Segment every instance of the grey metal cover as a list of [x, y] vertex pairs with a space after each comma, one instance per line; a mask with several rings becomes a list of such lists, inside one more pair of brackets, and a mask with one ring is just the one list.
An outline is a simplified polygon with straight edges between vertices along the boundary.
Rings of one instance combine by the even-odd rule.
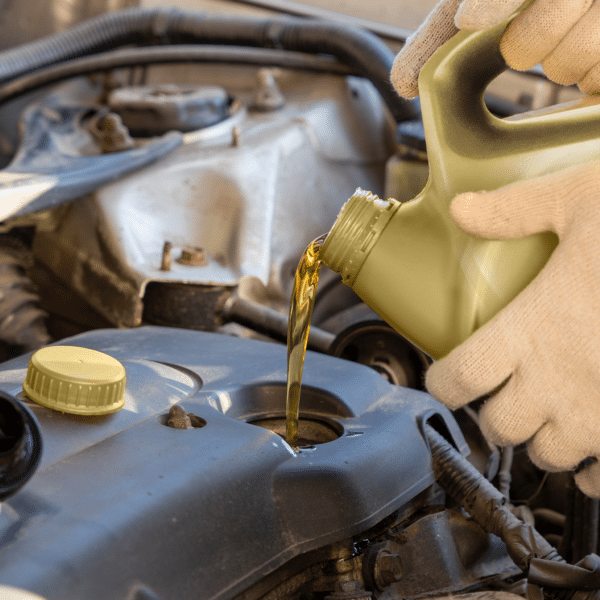
[[[233, 597], [294, 556], [364, 531], [433, 483], [430, 455], [419, 428], [423, 418], [438, 413], [463, 451], [464, 441], [450, 413], [425, 393], [394, 386], [366, 367], [309, 351], [305, 367], [303, 414], [331, 423], [342, 435], [337, 439], [297, 454], [277, 434], [246, 422], [260, 417], [280, 415], [284, 412], [286, 352], [284, 346], [195, 331], [153, 327], [126, 330], [97, 330], [61, 342], [104, 351], [124, 363], [127, 374], [125, 409], [105, 417], [80, 417], [63, 414], [28, 403], [39, 421], [45, 443], [41, 466], [26, 486], [2, 505], [0, 512], [0, 582], [39, 593], [49, 600], [124, 599], [141, 583], [163, 600], [191, 598], [224, 599]], [[0, 388], [18, 394], [26, 372], [27, 355], [1, 365]], [[203, 428], [180, 430], [166, 427], [166, 414], [175, 403], [207, 422]]]

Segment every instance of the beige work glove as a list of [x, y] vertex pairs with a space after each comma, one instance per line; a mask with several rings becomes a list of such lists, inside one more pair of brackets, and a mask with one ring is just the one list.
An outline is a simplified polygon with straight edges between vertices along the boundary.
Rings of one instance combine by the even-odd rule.
[[[483, 434], [500, 446], [527, 443], [529, 455], [536, 465], [550, 471], [574, 470], [586, 457], [600, 458], [600, 161], [539, 178], [514, 184], [490, 192], [468, 193], [457, 196], [451, 206], [452, 216], [461, 228], [475, 236], [499, 239], [515, 238], [547, 230], [558, 233], [559, 244], [538, 276], [509, 304], [461, 345], [429, 368], [426, 377], [426, 386], [433, 396], [453, 410], [507, 383], [484, 404], [479, 415]], [[589, 496], [600, 497], [600, 463], [594, 462], [575, 475], [577, 485]]]
[[[501, 41], [500, 48], [508, 65], [517, 70], [526, 70], [541, 62], [546, 75], [554, 82], [565, 85], [577, 83], [584, 93], [592, 94], [600, 91], [600, 0], [535, 0], [530, 6], [517, 16], [508, 28]], [[460, 29], [479, 30], [494, 26], [505, 20], [522, 4], [524, 0], [442, 0], [433, 10], [418, 30], [409, 39], [397, 56], [392, 69], [391, 80], [398, 93], [408, 99], [418, 95], [418, 77], [420, 70], [433, 53]]]

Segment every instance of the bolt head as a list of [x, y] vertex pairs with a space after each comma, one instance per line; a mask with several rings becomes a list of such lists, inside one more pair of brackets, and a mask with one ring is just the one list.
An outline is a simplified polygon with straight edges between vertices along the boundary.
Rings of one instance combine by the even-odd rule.
[[374, 573], [374, 579], [377, 586], [382, 591], [391, 585], [400, 581], [403, 575], [403, 567], [401, 559], [399, 555], [390, 553], [388, 550], [383, 549], [378, 552], [375, 564]]
[[208, 264], [205, 250], [201, 248], [195, 247], [187, 247], [182, 250], [181, 255], [176, 261], [180, 264], [190, 266], [204, 266]]

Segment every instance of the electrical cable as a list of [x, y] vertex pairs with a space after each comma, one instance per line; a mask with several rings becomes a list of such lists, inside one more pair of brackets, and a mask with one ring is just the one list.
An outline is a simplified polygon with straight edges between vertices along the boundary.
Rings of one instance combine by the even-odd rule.
[[598, 600], [600, 596], [600, 558], [594, 554], [587, 556], [575, 565], [569, 564], [560, 556], [555, 548], [549, 543], [531, 526], [518, 519], [509, 509], [506, 498], [486, 479], [447, 441], [429, 425], [425, 425], [425, 434], [430, 445], [435, 475], [438, 482], [445, 492], [461, 505], [484, 530], [501, 538], [506, 545], [508, 553], [519, 568], [528, 575], [528, 582], [550, 589], [551, 595], [564, 597], [563, 589], [593, 591], [589, 597]]

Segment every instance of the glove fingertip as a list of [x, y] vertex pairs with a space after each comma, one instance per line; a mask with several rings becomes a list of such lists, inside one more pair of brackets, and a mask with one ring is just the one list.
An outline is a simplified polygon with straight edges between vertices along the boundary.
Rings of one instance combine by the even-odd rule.
[[451, 204], [450, 209], [451, 215], [454, 220], [463, 230], [474, 235], [481, 235], [485, 233], [482, 229], [486, 224], [485, 216], [480, 208], [482, 193], [468, 192], [455, 197]]
[[430, 394], [439, 401], [452, 410], [454, 410], [468, 403], [472, 398], [465, 398], [456, 392], [452, 383], [452, 377], [448, 372], [443, 361], [439, 361], [432, 364], [428, 369], [425, 376], [425, 385]]
[[483, 3], [476, 0], [465, 0], [461, 5], [458, 10], [455, 17], [455, 24], [459, 29], [472, 30], [483, 30], [498, 25], [510, 17], [515, 10], [520, 6], [523, 0], [504, 0], [500, 3], [494, 1]]
[[402, 59], [403, 57], [399, 54], [393, 64], [390, 77], [392, 84], [399, 95], [407, 99], [415, 98], [419, 95], [418, 80], [418, 71], [415, 75], [410, 68], [409, 70]]
[[413, 99], [419, 96], [419, 90], [417, 82], [401, 82], [399, 83], [393, 82], [394, 87], [397, 93], [402, 97], [406, 99]]
[[470, 213], [472, 203], [475, 198], [476, 193], [472, 192], [458, 194], [453, 200], [451, 206], [451, 210], [452, 214], [455, 218], [459, 218]]
[[507, 66], [516, 71], [526, 71], [538, 64], [537, 57], [532, 59], [530, 52], [524, 51], [522, 40], [510, 35], [513, 29], [509, 28], [500, 41], [500, 49], [502, 56], [507, 64]]
[[600, 463], [597, 459], [593, 459], [591, 463], [575, 474], [575, 482], [578, 488], [586, 495], [592, 498], [600, 498]]

